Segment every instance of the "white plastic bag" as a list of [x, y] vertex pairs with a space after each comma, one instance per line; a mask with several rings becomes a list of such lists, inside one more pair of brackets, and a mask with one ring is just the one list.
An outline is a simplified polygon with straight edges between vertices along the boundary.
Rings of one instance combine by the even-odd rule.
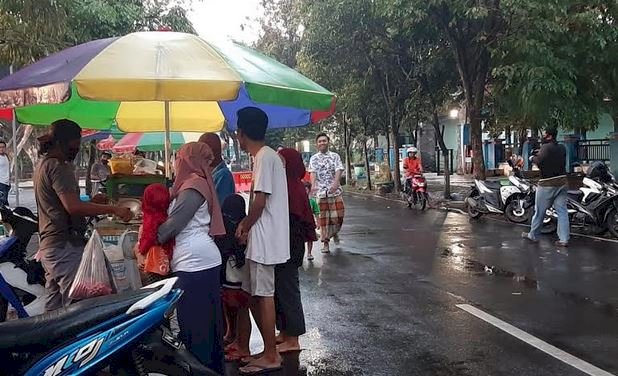
[[79, 300], [99, 296], [111, 294], [113, 290], [106, 263], [103, 243], [97, 231], [95, 230], [86, 245], [82, 257], [75, 279], [69, 293], [71, 299]]
[[109, 263], [114, 284], [117, 293], [121, 293], [126, 291], [131, 290], [131, 284], [128, 278], [124, 256], [121, 247], [117, 245], [107, 245], [104, 249], [105, 255]]

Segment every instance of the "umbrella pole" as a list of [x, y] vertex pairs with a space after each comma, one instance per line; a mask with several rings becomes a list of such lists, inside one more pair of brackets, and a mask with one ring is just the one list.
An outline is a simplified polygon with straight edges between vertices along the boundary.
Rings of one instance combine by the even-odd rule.
[[170, 162], [171, 157], [170, 152], [171, 152], [170, 131], [170, 105], [169, 101], [164, 101], [165, 117], [165, 150], [164, 148], [165, 156], [165, 170], [166, 178], [171, 179], [171, 175]]

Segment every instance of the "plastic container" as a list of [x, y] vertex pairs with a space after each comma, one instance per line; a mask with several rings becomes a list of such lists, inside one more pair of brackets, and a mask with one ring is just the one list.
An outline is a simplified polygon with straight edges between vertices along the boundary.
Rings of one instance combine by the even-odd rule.
[[112, 174], [116, 174], [129, 175], [133, 174], [133, 170], [134, 168], [131, 159], [125, 158], [113, 158], [109, 160], [109, 163]]

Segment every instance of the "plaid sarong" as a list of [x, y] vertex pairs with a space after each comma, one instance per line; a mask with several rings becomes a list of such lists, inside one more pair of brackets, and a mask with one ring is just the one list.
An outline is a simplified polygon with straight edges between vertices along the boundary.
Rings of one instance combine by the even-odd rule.
[[345, 212], [344, 204], [342, 196], [318, 198], [318, 202], [320, 211], [318, 219], [318, 223], [320, 228], [321, 238], [322, 241], [330, 240], [333, 236], [337, 235], [341, 228], [343, 223]]

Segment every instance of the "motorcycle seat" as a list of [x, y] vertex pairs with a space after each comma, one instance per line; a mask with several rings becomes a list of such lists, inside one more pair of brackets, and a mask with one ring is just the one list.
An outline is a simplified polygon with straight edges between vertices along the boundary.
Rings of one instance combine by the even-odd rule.
[[488, 188], [492, 190], [500, 190], [500, 189], [502, 186], [502, 184], [498, 181], [484, 181], [483, 184]]
[[76, 337], [82, 332], [108, 320], [124, 313], [133, 304], [151, 294], [155, 290], [149, 289], [141, 289], [120, 294], [115, 294], [83, 300], [63, 308], [36, 316], [0, 323], [0, 352], [6, 351], [31, 353], [44, 352], [66, 341]]
[[568, 196], [574, 199], [578, 200], [585, 194], [580, 190], [568, 190]]

